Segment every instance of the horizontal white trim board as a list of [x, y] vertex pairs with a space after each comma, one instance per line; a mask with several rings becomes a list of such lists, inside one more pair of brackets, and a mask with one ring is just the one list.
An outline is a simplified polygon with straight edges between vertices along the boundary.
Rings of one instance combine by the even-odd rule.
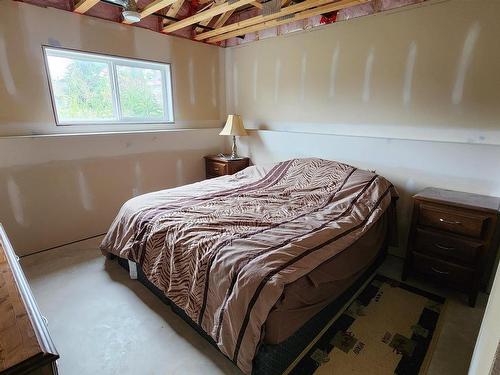
[[[76, 160], [96, 160], [108, 158], [137, 155], [138, 157], [144, 154], [155, 152], [164, 153], [178, 153], [178, 158], [185, 157], [186, 153], [194, 153], [203, 150], [214, 152], [222, 151], [226, 137], [218, 136], [221, 128], [205, 128], [199, 129], [143, 132], [84, 134], [6, 137], [0, 138], [0, 168], [10, 168], [17, 166], [39, 165], [43, 163]], [[203, 162], [201, 158], [200, 166]]]
[[149, 132], [184, 130], [197, 129], [218, 128], [222, 128], [225, 119], [221, 120], [202, 120], [198, 121], [190, 120], [180, 120], [170, 124], [118, 124], [96, 125], [89, 124], [83, 125], [57, 125], [54, 123], [42, 123], [24, 124], [21, 126], [15, 123], [3, 123], [0, 133], [0, 137], [33, 136], [67, 135], [84, 134], [107, 134], [126, 133]]
[[24, 135], [0, 136], [0, 140], [16, 139], [29, 138], [34, 138], [73, 137], [98, 136], [120, 135], [137, 134], [135, 135], [146, 134], [161, 134], [165, 133], [186, 132], [194, 132], [198, 131], [215, 129], [220, 131], [223, 128], [220, 126], [213, 126], [209, 127], [203, 127], [183, 128], [157, 129], [136, 130], [110, 131], [92, 132], [62, 133], [44, 134]]
[[245, 127], [251, 130], [259, 130], [296, 133], [317, 134], [360, 137], [408, 140], [453, 143], [477, 144], [492, 145], [500, 146], [500, 130], [489, 130], [468, 128], [468, 129], [448, 127], [430, 126], [419, 126], [371, 124], [345, 124], [323, 123], [309, 123], [279, 122], [269, 121], [263, 122], [244, 119]]

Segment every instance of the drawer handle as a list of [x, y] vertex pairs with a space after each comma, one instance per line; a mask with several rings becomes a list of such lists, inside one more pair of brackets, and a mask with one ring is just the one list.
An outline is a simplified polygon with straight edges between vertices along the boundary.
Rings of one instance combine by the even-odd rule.
[[219, 171], [219, 168], [218, 167], [214, 167], [214, 171]]
[[445, 275], [449, 275], [451, 273], [448, 271], [442, 271], [435, 268], [431, 266], [431, 270], [435, 272], [436, 273]]
[[455, 225], [459, 225], [462, 223], [459, 221], [451, 221], [441, 218], [440, 217], [439, 221], [446, 224]]
[[455, 247], [451, 247], [439, 244], [440, 243], [437, 243], [434, 245], [438, 248], [445, 250], [452, 251], [450, 250], [455, 250]]

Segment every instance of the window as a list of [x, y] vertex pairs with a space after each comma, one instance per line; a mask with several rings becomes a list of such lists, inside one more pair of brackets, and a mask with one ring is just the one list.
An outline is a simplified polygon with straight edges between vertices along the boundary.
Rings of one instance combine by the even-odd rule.
[[44, 47], [56, 120], [57, 125], [102, 124], [131, 123], [173, 123], [173, 113], [170, 64], [151, 62], [133, 59], [113, 57], [91, 53], [77, 52], [58, 48]]

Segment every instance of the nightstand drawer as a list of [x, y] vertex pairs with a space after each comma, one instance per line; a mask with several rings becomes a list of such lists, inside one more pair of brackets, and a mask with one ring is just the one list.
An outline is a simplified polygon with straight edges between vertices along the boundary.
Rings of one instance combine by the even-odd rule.
[[213, 156], [205, 156], [206, 172], [206, 177], [211, 178], [228, 175], [231, 175], [240, 171], [248, 167], [250, 162], [250, 159], [246, 157], [233, 159], [221, 156], [211, 155]]
[[470, 285], [473, 280], [474, 274], [473, 270], [468, 268], [457, 265], [434, 258], [426, 256], [415, 251], [413, 254], [414, 260], [414, 269], [418, 272], [431, 276], [436, 279], [459, 287], [466, 290], [470, 288]]
[[452, 260], [467, 264], [472, 264], [476, 263], [481, 253], [482, 243], [470, 240], [460, 239], [448, 234], [420, 229], [416, 229], [414, 248], [416, 252], [437, 256], [444, 260]]
[[210, 161], [206, 163], [207, 175], [212, 176], [222, 176], [227, 174], [227, 164], [220, 162], [214, 161]]
[[421, 204], [418, 220], [418, 224], [444, 230], [455, 233], [478, 238], [482, 237], [483, 229], [488, 217], [473, 214], [466, 211], [448, 209], [443, 207]]

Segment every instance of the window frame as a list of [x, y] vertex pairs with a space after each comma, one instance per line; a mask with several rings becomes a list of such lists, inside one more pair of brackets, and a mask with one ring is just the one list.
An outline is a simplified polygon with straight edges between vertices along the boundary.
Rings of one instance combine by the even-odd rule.
[[[52, 46], [42, 45], [44, 63], [47, 76], [51, 100], [56, 126], [81, 126], [131, 125], [135, 124], [144, 125], [175, 124], [172, 72], [172, 67], [171, 63], [125, 57], [113, 55]], [[102, 62], [108, 65], [113, 107], [113, 114], [116, 118], [109, 120], [91, 120], [63, 121], [59, 119], [48, 59], [47, 51], [50, 51], [50, 55], [67, 58], [72, 58], [75, 54], [79, 60], [86, 60], [96, 62]], [[120, 96], [120, 91], [117, 74], [117, 65], [135, 68], [153, 69], [161, 71], [162, 83], [162, 94], [164, 113], [164, 118], [157, 120], [153, 120], [130, 117], [123, 117]]]

